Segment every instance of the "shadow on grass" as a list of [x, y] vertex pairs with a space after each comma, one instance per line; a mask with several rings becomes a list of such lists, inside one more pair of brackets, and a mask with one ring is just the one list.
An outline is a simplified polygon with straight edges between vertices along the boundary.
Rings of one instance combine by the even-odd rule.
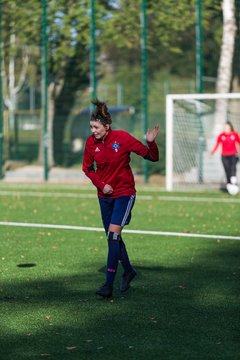
[[14, 283], [10, 282], [1, 285], [0, 302], [2, 309], [1, 342], [1, 359], [6, 360], [32, 360], [46, 358], [61, 360], [72, 359], [92, 360], [96, 359], [109, 360], [115, 359], [158, 360], [203, 359], [234, 360], [239, 358], [239, 262], [240, 248], [234, 243], [230, 243], [211, 253], [202, 252], [194, 263], [190, 262], [184, 266], [153, 266], [149, 263], [135, 267], [139, 275], [127, 294], [123, 295], [116, 289], [112, 300], [99, 299], [93, 294], [104, 269], [95, 264], [98, 272], [51, 279], [29, 280]]

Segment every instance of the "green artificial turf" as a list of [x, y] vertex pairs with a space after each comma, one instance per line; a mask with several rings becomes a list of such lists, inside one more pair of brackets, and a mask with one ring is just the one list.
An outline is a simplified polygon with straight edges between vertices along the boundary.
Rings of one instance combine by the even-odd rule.
[[[240, 242], [232, 240], [150, 235], [123, 234], [131, 258], [138, 274], [129, 291], [122, 295], [118, 289], [122, 270], [119, 266], [114, 292], [114, 297], [110, 300], [99, 299], [93, 292], [104, 281], [105, 261], [107, 249], [106, 239], [103, 232], [24, 227], [0, 226], [0, 290], [1, 324], [0, 330], [1, 360], [33, 360], [37, 359], [76, 360], [118, 360], [122, 359], [151, 360], [193, 360], [197, 359], [238, 360], [240, 351], [239, 332], [239, 308]], [[152, 195], [152, 200], [137, 200], [134, 208], [132, 221], [128, 229], [149, 230], [232, 236], [240, 236], [240, 201], [232, 202], [233, 197], [219, 193], [191, 194], [172, 194], [147, 192], [139, 190], [139, 195]], [[92, 190], [52, 186], [24, 188], [0, 185], [0, 221], [99, 227], [101, 223], [97, 198], [75, 198], [74, 194], [95, 194]], [[158, 200], [156, 196], [174, 196], [208, 197], [210, 201], [178, 201]], [[231, 202], [214, 202], [210, 199], [229, 199]], [[37, 195], [26, 196], [28, 191]], [[74, 196], [65, 197], [66, 193]], [[233, 199], [240, 200], [239, 196]]]

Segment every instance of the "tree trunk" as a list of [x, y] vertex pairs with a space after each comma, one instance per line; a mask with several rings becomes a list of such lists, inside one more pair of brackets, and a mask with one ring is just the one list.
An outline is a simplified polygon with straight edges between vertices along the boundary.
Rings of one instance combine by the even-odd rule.
[[72, 86], [72, 83], [67, 79], [63, 87], [61, 92], [56, 100], [55, 105], [55, 110], [53, 126], [53, 132], [54, 144], [53, 146], [54, 158], [57, 165], [64, 165], [64, 137], [65, 129], [68, 119], [70, 113], [71, 113], [75, 101], [75, 97], [76, 89], [80, 86], [77, 84], [76, 88]]
[[[65, 128], [69, 115], [72, 110], [75, 100], [76, 91], [80, 88], [86, 88], [89, 83], [88, 75], [85, 70], [80, 67], [81, 63], [80, 59], [85, 59], [86, 49], [79, 44], [77, 47], [77, 51], [74, 57], [70, 59], [66, 64], [63, 72], [65, 76], [61, 79], [56, 79], [48, 88], [48, 137], [49, 141], [48, 146], [48, 157], [49, 167], [56, 165], [63, 165], [64, 159], [64, 150], [63, 145]], [[39, 162], [43, 164], [43, 150], [42, 137], [41, 135], [39, 150]]]
[[[223, 26], [223, 31], [221, 51], [219, 63], [216, 90], [217, 93], [228, 93], [231, 87], [232, 73], [232, 67], [234, 51], [234, 46], [236, 30], [235, 9], [235, 0], [222, 0]], [[214, 126], [214, 135], [216, 136], [223, 130], [223, 126], [227, 119], [227, 100], [220, 99], [216, 101], [215, 115]]]
[[[16, 72], [16, 60], [17, 58], [15, 53], [16, 47], [16, 34], [12, 33], [10, 36], [10, 52], [8, 68], [8, 80], [7, 75], [3, 65], [3, 70], [2, 75], [3, 73], [4, 95], [4, 102], [7, 107], [9, 111], [9, 125], [10, 129], [14, 131], [14, 142], [16, 146], [18, 142], [18, 125], [16, 122], [15, 116], [17, 101], [17, 95], [21, 90], [24, 84], [26, 77], [29, 59], [26, 47], [22, 49], [22, 63], [20, 71], [17, 79]], [[14, 29], [14, 24], [12, 26]]]
[[[55, 82], [51, 82], [48, 87], [48, 116], [47, 120], [48, 146], [48, 156], [47, 154], [48, 162], [48, 167], [50, 168], [54, 166], [55, 165], [54, 156], [54, 141], [53, 126], [55, 114], [55, 105], [56, 99], [61, 91], [63, 86], [64, 81], [59, 81], [57, 86]], [[39, 152], [38, 161], [42, 166], [43, 162], [43, 130], [44, 126], [43, 121], [43, 113], [42, 111], [41, 122], [41, 127], [42, 131], [40, 135], [39, 148]]]
[[240, 51], [240, 2], [237, 0], [236, 0], [235, 4], [236, 8], [235, 7], [236, 19], [236, 23], [237, 29], [236, 31], [234, 55], [233, 62], [233, 75], [232, 88], [232, 92], [240, 92], [240, 65], [239, 61]]

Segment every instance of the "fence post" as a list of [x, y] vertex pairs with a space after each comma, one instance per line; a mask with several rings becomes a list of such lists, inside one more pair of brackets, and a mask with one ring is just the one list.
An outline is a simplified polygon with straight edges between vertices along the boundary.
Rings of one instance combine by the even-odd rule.
[[97, 90], [96, 73], [96, 54], [95, 35], [95, 0], [91, 0], [91, 37], [90, 56], [90, 88], [91, 100], [95, 99], [97, 94]]
[[202, 5], [201, 0], [197, 0], [196, 11], [196, 75], [197, 93], [202, 93], [203, 88], [202, 79]]
[[42, 74], [43, 78], [42, 93], [43, 115], [43, 149], [44, 155], [43, 153], [44, 169], [44, 180], [48, 180], [48, 145], [49, 141], [48, 136], [48, 73], [47, 50], [47, 0], [42, 0]]
[[[142, 0], [141, 5], [141, 53], [142, 81], [142, 111], [143, 127], [144, 135], [146, 134], [148, 127], [148, 83], [147, 60], [147, 11], [146, 0]], [[147, 183], [148, 181], [148, 163], [146, 160], [144, 163], [144, 182]]]
[[2, 97], [3, 99], [2, 82], [2, 0], [0, 0], [0, 178], [4, 177], [3, 176], [3, 104]]

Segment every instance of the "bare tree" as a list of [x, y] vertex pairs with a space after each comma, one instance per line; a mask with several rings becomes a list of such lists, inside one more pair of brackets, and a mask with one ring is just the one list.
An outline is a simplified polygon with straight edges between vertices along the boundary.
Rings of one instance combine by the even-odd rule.
[[[47, 126], [48, 134], [48, 164], [49, 168], [53, 167], [55, 162], [54, 161], [53, 135], [53, 124], [55, 113], [55, 102], [57, 97], [63, 88], [64, 82], [62, 79], [59, 79], [57, 83], [55, 82], [51, 82], [48, 86], [48, 112], [47, 116], [48, 120]], [[39, 149], [39, 153], [38, 162], [43, 165], [43, 136], [40, 136]], [[41, 117], [42, 129], [43, 127], [43, 113]]]
[[11, 48], [8, 67], [8, 73], [5, 69], [5, 65], [3, 61], [3, 81], [4, 101], [6, 106], [9, 110], [9, 121], [11, 129], [15, 128], [15, 115], [17, 95], [21, 90], [23, 86], [26, 79], [27, 70], [29, 61], [29, 57], [27, 47], [22, 47], [22, 65], [20, 71], [18, 75], [18, 81], [15, 79], [17, 78], [16, 73], [17, 73], [16, 68], [16, 34], [12, 33], [10, 36], [10, 44]]

